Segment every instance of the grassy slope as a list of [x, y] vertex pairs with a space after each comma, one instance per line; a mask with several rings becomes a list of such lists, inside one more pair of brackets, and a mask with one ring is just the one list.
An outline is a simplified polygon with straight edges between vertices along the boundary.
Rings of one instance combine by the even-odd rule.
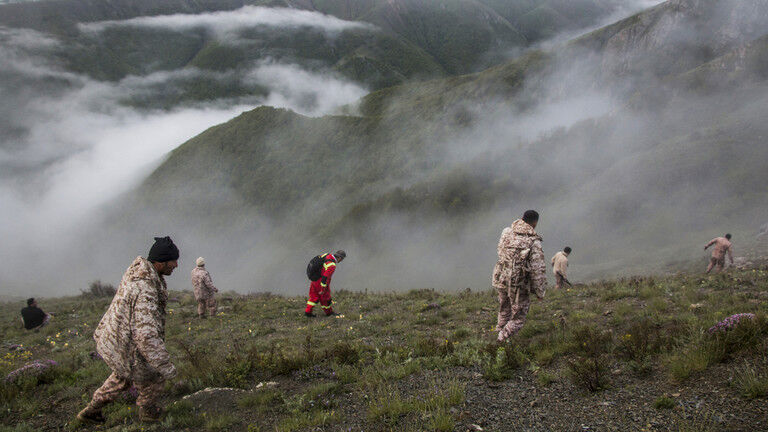
[[[160, 427], [140, 426], [130, 398], [107, 409], [108, 425], [123, 430], [322, 430], [464, 430], [473, 422], [491, 430], [575, 430], [586, 424], [595, 430], [684, 430], [713, 431], [759, 429], [768, 417], [762, 398], [768, 393], [768, 364], [763, 354], [768, 346], [768, 271], [763, 267], [713, 276], [685, 275], [610, 280], [548, 294], [546, 301], [533, 303], [525, 329], [502, 350], [493, 345], [496, 302], [491, 292], [447, 294], [427, 290], [373, 295], [336, 290], [334, 298], [339, 317], [307, 320], [301, 315], [304, 299], [267, 295], [244, 296], [228, 293], [220, 295], [220, 314], [206, 321], [196, 320], [194, 300], [189, 292], [173, 292], [168, 308], [167, 343], [180, 374], [178, 382], [169, 383], [164, 401], [170, 413]], [[17, 329], [18, 302], [1, 304], [3, 345], [0, 373], [5, 374], [33, 359], [54, 358], [60, 365], [44, 377], [15, 384], [0, 382], [0, 405], [6, 430], [74, 429], [73, 416], [109, 372], [103, 363], [88, 357], [95, 346], [90, 336], [110, 300], [72, 297], [40, 301], [45, 309], [57, 315], [51, 325], [36, 334]], [[729, 314], [755, 312], [759, 320], [722, 336], [710, 336], [705, 330]], [[246, 392], [227, 392], [180, 401], [181, 397], [206, 387], [235, 387]], [[597, 377], [597, 394], [589, 390], [589, 377]], [[24, 345], [21, 351], [8, 352], [11, 342]], [[276, 387], [255, 388], [264, 381], [276, 381]]]

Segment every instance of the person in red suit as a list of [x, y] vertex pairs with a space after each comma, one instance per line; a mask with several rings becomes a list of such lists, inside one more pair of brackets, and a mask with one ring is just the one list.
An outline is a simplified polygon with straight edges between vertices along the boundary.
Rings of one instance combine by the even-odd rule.
[[310, 283], [309, 296], [305, 312], [306, 317], [316, 317], [312, 312], [314, 307], [319, 304], [327, 316], [335, 314], [332, 307], [332, 303], [330, 287], [331, 279], [335, 271], [337, 266], [346, 256], [345, 251], [340, 250], [332, 254], [329, 253], [321, 255], [323, 261], [320, 278]]

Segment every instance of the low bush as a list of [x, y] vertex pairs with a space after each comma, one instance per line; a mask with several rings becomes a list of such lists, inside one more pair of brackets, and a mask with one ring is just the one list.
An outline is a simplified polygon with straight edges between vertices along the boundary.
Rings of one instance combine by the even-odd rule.
[[90, 283], [88, 289], [85, 290], [81, 290], [81, 294], [83, 297], [96, 298], [111, 298], [116, 294], [116, 290], [114, 286], [110, 284], [102, 283], [99, 279]]
[[485, 349], [485, 358], [483, 364], [483, 376], [487, 379], [493, 381], [504, 381], [513, 377], [516, 370], [520, 368], [524, 364], [526, 359], [523, 353], [514, 345], [500, 346], [492, 344]]
[[575, 330], [572, 335], [572, 345], [573, 355], [566, 360], [570, 376], [575, 385], [584, 387], [591, 392], [595, 392], [604, 388], [608, 385], [609, 365], [609, 355], [612, 351], [612, 337], [610, 333], [601, 331], [591, 326], [585, 326]]

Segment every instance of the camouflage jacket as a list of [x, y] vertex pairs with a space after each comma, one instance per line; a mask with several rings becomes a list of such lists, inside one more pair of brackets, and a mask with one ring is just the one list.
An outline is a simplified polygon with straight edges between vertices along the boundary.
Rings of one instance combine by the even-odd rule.
[[499, 291], [506, 291], [512, 298], [518, 289], [523, 289], [530, 293], [534, 293], [538, 298], [544, 298], [547, 285], [545, 260], [541, 245], [542, 239], [531, 226], [518, 218], [511, 226], [504, 229], [497, 248], [498, 260], [494, 269], [492, 279], [492, 286]]
[[150, 262], [142, 257], [137, 257], [125, 273], [116, 294], [94, 333], [97, 351], [115, 374], [121, 378], [137, 382], [151, 382], [174, 377], [176, 372], [164, 343], [165, 311], [167, 296], [167, 287], [162, 275], [158, 274]]
[[210, 274], [204, 267], [197, 267], [191, 271], [191, 279], [194, 291], [195, 298], [198, 300], [205, 300], [211, 298], [218, 290], [213, 284]]

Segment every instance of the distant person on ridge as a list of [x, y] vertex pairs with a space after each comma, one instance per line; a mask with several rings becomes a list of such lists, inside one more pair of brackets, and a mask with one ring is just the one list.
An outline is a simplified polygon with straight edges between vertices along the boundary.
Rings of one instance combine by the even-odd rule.
[[346, 251], [340, 250], [332, 254], [328, 253], [317, 256], [310, 261], [307, 268], [307, 275], [311, 281], [305, 315], [308, 317], [316, 317], [312, 312], [314, 307], [319, 303], [326, 316], [335, 314], [332, 307], [332, 302], [330, 288], [331, 278], [335, 271], [337, 264], [344, 260], [346, 256]]
[[563, 250], [556, 253], [551, 260], [551, 264], [553, 268], [553, 272], [556, 280], [555, 289], [562, 289], [564, 283], [570, 284], [567, 280], [567, 276], [566, 276], [568, 264], [568, 257], [572, 250], [570, 247], [565, 247]]
[[91, 402], [76, 416], [79, 420], [89, 423], [104, 423], [102, 408], [119, 397], [134, 384], [138, 391], [139, 420], [145, 422], [158, 422], [161, 416], [160, 399], [165, 382], [177, 374], [165, 345], [165, 310], [167, 299], [167, 286], [163, 276], [169, 276], [178, 265], [179, 251], [170, 237], [157, 237], [146, 259], [140, 256], [136, 258], [127, 270], [109, 307], [94, 333], [96, 349], [112, 372], [102, 386], [94, 392]]
[[720, 272], [724, 269], [726, 252], [732, 266], [734, 261], [733, 256], [731, 238], [731, 234], [726, 234], [725, 237], [718, 237], [711, 240], [704, 248], [706, 251], [710, 246], [714, 246], [706, 273], [710, 273], [713, 268], [717, 267], [716, 271]]
[[191, 271], [191, 279], [194, 290], [194, 294], [198, 304], [197, 311], [199, 318], [203, 319], [206, 318], [206, 311], [213, 317], [216, 313], [217, 304], [214, 295], [219, 291], [213, 284], [211, 276], [205, 267], [205, 261], [203, 257], [199, 257], [196, 261], [196, 268]]
[[493, 272], [492, 285], [498, 292], [500, 307], [496, 329], [498, 333], [498, 341], [503, 342], [518, 332], [523, 327], [530, 304], [529, 294], [535, 294], [540, 300], [544, 298], [547, 285], [545, 260], [541, 244], [542, 240], [535, 230], [540, 215], [535, 210], [529, 210], [524, 213], [523, 218], [514, 221], [512, 225], [503, 230], [497, 249], [498, 255], [498, 260]]
[[27, 301], [27, 307], [21, 309], [21, 317], [24, 328], [28, 330], [37, 330], [43, 327], [49, 323], [52, 315], [46, 313], [38, 307], [37, 301], [33, 298], [29, 298]]

